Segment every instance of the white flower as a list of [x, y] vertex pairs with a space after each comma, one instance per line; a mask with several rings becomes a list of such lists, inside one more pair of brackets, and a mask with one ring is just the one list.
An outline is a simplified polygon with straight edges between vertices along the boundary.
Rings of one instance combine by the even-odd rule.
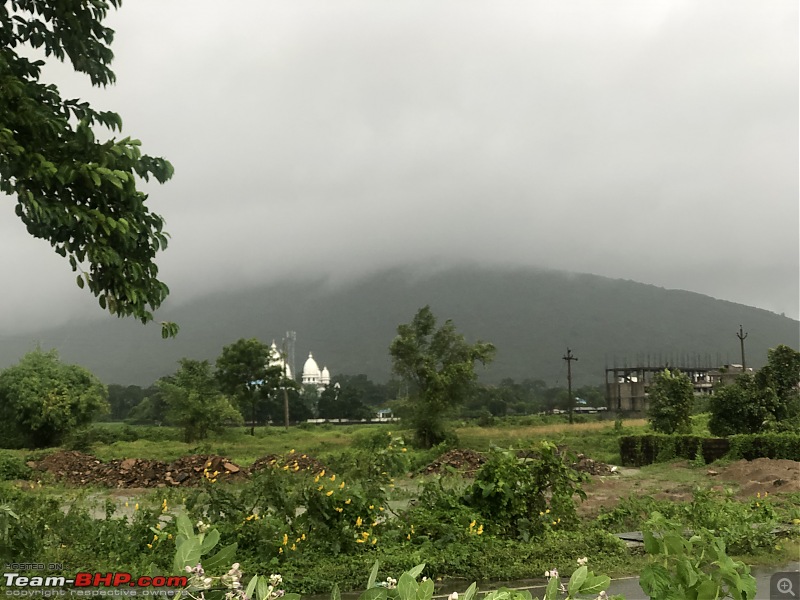
[[458, 600], [459, 594], [458, 596], [458, 592], [454, 591], [449, 595], [448, 600]]
[[551, 569], [553, 570], [546, 571], [544, 576], [548, 578], [558, 578], [559, 576], [557, 569]]
[[581, 558], [577, 559], [577, 564], [580, 566], [585, 566], [588, 562], [588, 558], [586, 557]]
[[608, 596], [606, 592], [605, 591], [601, 591], [598, 595], [596, 600], [607, 600], [608, 598]]

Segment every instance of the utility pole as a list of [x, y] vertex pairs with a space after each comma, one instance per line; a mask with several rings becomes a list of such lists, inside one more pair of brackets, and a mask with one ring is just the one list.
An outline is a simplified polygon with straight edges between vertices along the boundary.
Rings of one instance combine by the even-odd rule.
[[571, 379], [571, 362], [579, 360], [572, 355], [570, 348], [568, 346], [567, 352], [562, 358], [567, 362], [568, 374], [568, 387], [569, 401], [568, 405], [569, 411], [569, 423], [572, 424], [573, 422], [573, 415], [574, 399], [572, 394]]
[[287, 384], [287, 364], [286, 341], [285, 337], [282, 342], [283, 372], [283, 382], [282, 382], [284, 401], [284, 422], [285, 428], [288, 432], [289, 426], [289, 408]]
[[739, 332], [736, 334], [740, 341], [742, 366], [743, 372], [746, 372], [745, 352], [744, 347], [744, 341], [748, 334], [743, 332], [742, 324], [740, 325]]

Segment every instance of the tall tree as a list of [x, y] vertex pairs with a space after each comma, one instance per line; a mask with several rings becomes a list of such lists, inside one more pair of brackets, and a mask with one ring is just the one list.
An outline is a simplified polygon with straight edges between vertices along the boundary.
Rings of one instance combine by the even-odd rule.
[[254, 435], [254, 429], [260, 413], [264, 412], [259, 408], [273, 391], [278, 389], [285, 377], [280, 366], [270, 364], [270, 347], [254, 338], [249, 339], [241, 339], [223, 348], [220, 356], [216, 361], [216, 378], [222, 391], [230, 395], [236, 399], [243, 414], [247, 414], [251, 422], [251, 435]]
[[648, 389], [648, 397], [649, 401], [648, 418], [654, 430], [661, 433], [687, 433], [691, 427], [691, 417], [694, 400], [694, 391], [691, 381], [687, 375], [676, 370], [672, 371], [667, 369], [655, 375]]
[[160, 379], [157, 385], [168, 408], [167, 418], [170, 423], [183, 428], [185, 441], [189, 442], [206, 438], [209, 432], [222, 430], [226, 424], [241, 424], [242, 420], [241, 414], [235, 409], [219, 389], [211, 367], [208, 361], [200, 361], [182, 358], [178, 371], [173, 375]]
[[438, 329], [429, 305], [418, 310], [411, 323], [398, 326], [398, 334], [390, 345], [390, 352], [395, 373], [406, 381], [409, 387], [410, 417], [419, 444], [428, 448], [444, 441], [446, 434], [444, 419], [448, 412], [467, 398], [475, 389], [477, 378], [475, 371], [475, 363], [488, 364], [494, 358], [495, 348], [492, 344], [480, 341], [470, 345], [456, 330], [452, 321], [448, 320]]
[[61, 363], [55, 350], [47, 352], [37, 350], [28, 354], [16, 365], [8, 368], [0, 374], [0, 438], [5, 444], [38, 447], [58, 445], [68, 433], [81, 426], [88, 424], [97, 415], [108, 411], [106, 387], [93, 375], [82, 367]]
[[[167, 243], [163, 219], [146, 206], [147, 195], [137, 189], [137, 180], [152, 177], [162, 183], [171, 178], [174, 169], [167, 160], [143, 155], [136, 138], [97, 140], [98, 127], [121, 132], [122, 118], [114, 112], [97, 111], [84, 101], [62, 98], [56, 86], [40, 80], [44, 60], [33, 59], [31, 49], [63, 62], [68, 59], [75, 71], [86, 74], [94, 86], [107, 86], [116, 80], [111, 68], [113, 31], [102, 24], [110, 6], [118, 8], [122, 0], [13, 0], [0, 4], [0, 191], [17, 197], [16, 213], [32, 236], [47, 240], [58, 254], [68, 258], [73, 271], [80, 271], [76, 283], [97, 297], [102, 307], [119, 316], [132, 316], [147, 323], [170, 291], [159, 279], [154, 257]], [[163, 323], [162, 333], [165, 337], [177, 333], [175, 324]]]

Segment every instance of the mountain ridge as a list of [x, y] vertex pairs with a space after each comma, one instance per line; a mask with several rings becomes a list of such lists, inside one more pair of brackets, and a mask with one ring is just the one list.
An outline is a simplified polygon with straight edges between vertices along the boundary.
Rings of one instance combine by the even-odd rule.
[[215, 292], [179, 305], [166, 305], [164, 312], [182, 327], [177, 339], [162, 341], [155, 327], [144, 327], [135, 322], [115, 319], [79, 321], [33, 333], [5, 336], [0, 353], [0, 369], [10, 365], [36, 346], [57, 348], [63, 360], [85, 366], [107, 383], [148, 385], [159, 377], [174, 371], [181, 357], [215, 360], [223, 346], [245, 336], [279, 344], [286, 331], [296, 330], [295, 374], [299, 371], [309, 351], [333, 373], [366, 374], [376, 381], [386, 381], [391, 371], [388, 348], [399, 324], [409, 322], [418, 308], [428, 304], [441, 323], [450, 318], [468, 340], [482, 339], [497, 345], [497, 360], [486, 369], [480, 369], [482, 379], [493, 383], [507, 377], [515, 379], [540, 378], [551, 384], [566, 384], [566, 371], [561, 358], [569, 345], [579, 360], [573, 367], [574, 385], [603, 383], [605, 367], [642, 362], [711, 366], [739, 361], [739, 342], [735, 335], [740, 323], [748, 333], [746, 352], [748, 366], [758, 367], [765, 363], [767, 349], [782, 343], [797, 347], [800, 336], [799, 321], [764, 310], [683, 290], [672, 290], [628, 280], [524, 267], [504, 268], [461, 266], [420, 273], [403, 267], [380, 271], [345, 282], [332, 282], [323, 278], [289, 280]]

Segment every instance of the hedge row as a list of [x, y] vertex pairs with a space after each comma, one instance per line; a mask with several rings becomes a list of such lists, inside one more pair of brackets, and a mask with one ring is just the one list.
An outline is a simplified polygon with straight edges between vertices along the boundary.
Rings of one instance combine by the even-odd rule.
[[656, 434], [620, 437], [621, 458], [623, 466], [641, 466], [659, 462], [665, 462], [678, 458], [697, 460], [701, 458], [706, 464], [721, 458], [752, 460], [758, 458], [786, 459], [800, 461], [800, 434], [792, 433], [774, 433], [770, 434], [752, 434], [736, 435], [725, 438], [715, 438], [692, 435], [674, 435]]

